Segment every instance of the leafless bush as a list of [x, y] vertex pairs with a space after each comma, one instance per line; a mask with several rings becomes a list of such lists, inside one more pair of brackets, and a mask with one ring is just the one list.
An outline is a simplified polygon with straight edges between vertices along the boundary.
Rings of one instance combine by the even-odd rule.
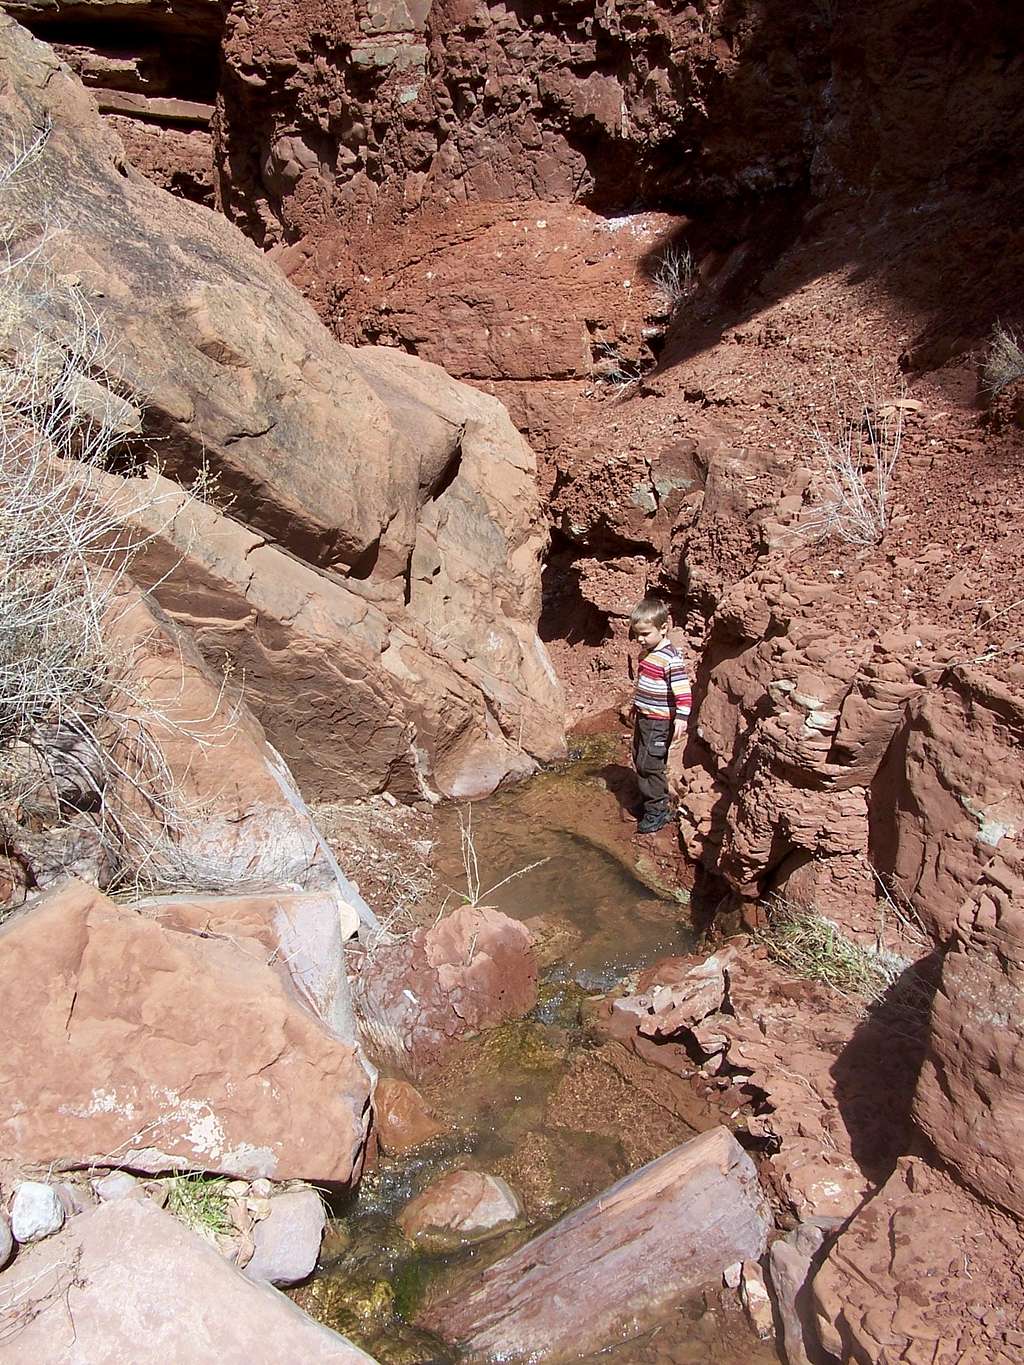
[[672, 313], [691, 292], [695, 274], [695, 264], [689, 248], [672, 245], [661, 254], [651, 278], [666, 313]]
[[450, 897], [454, 896], [463, 904], [475, 907], [483, 903], [496, 891], [513, 881], [550, 861], [548, 856], [518, 868], [496, 882], [483, 889], [478, 857], [472, 823], [472, 806], [459, 811], [460, 850], [466, 887], [465, 892], [450, 886], [441, 911], [446, 908]]
[[993, 330], [983, 367], [983, 384], [990, 394], [995, 395], [1024, 376], [1024, 352], [1017, 334], [998, 322]]
[[623, 396], [644, 377], [644, 368], [640, 363], [621, 356], [617, 346], [612, 342], [600, 342], [597, 347], [597, 364], [594, 371], [594, 376], [598, 383], [609, 389], [618, 397]]
[[[181, 490], [161, 491], [160, 481], [126, 479], [97, 488], [92, 477], [127, 459], [143, 431], [141, 413], [125, 398], [119, 361], [86, 297], [76, 284], [58, 276], [48, 263], [48, 227], [34, 220], [30, 198], [20, 193], [26, 176], [45, 149], [49, 129], [44, 128], [30, 141], [13, 145], [0, 160], [0, 819], [8, 829], [19, 804], [40, 781], [40, 768], [22, 761], [27, 748], [43, 756], [47, 778], [67, 805], [92, 809], [103, 837], [138, 864], [165, 865], [176, 843], [174, 829], [186, 817], [159, 743], [161, 727], [187, 728], [191, 721], [169, 720], [133, 682], [130, 652], [120, 658], [109, 642], [108, 619], [136, 553], [160, 531], [138, 532], [143, 523], [161, 528], [180, 507]], [[140, 809], [114, 810], [104, 803], [105, 790], [119, 782], [136, 786]], [[196, 717], [196, 742], [214, 743], [209, 717]], [[216, 881], [216, 869], [193, 869], [187, 880], [208, 886]]]
[[821, 479], [809, 517], [798, 526], [798, 533], [821, 539], [833, 534], [851, 545], [872, 546], [882, 541], [892, 517], [892, 486], [895, 469], [901, 455], [904, 427], [903, 396], [885, 403], [859, 388], [857, 404], [851, 413], [833, 386], [833, 417], [827, 428], [815, 423], [811, 433]]

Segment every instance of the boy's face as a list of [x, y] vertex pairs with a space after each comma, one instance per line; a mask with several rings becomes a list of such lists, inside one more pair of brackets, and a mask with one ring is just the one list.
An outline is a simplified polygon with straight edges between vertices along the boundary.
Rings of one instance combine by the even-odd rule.
[[638, 625], [633, 632], [635, 638], [643, 648], [650, 649], [660, 643], [664, 633], [662, 628], [652, 625]]

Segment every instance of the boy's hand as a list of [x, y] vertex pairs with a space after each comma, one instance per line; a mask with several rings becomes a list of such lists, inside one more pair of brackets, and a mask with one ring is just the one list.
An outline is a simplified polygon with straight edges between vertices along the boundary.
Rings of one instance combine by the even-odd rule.
[[673, 725], [671, 743], [675, 743], [686, 735], [686, 724], [685, 720], [676, 720]]

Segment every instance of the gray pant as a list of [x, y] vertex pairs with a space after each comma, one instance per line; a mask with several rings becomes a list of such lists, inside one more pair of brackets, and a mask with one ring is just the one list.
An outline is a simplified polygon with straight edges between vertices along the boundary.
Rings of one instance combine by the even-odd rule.
[[669, 793], [666, 768], [673, 726], [671, 721], [652, 718], [637, 714], [634, 720], [633, 747], [633, 761], [642, 802], [644, 815], [660, 815], [668, 810]]

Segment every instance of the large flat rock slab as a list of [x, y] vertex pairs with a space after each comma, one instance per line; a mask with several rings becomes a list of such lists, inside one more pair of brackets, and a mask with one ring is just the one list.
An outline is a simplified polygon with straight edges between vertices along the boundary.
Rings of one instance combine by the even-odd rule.
[[123, 1200], [103, 1205], [72, 1220], [62, 1234], [26, 1252], [0, 1279], [0, 1363], [43, 1365], [241, 1365], [277, 1365], [288, 1360], [310, 1365], [374, 1365], [372, 1358], [338, 1334], [312, 1320], [282, 1294], [244, 1278], [214, 1248], [148, 1201]]
[[[372, 1081], [357, 1047], [331, 1031], [301, 999], [291, 977], [276, 965], [280, 948], [255, 953], [256, 937], [237, 942], [226, 907], [219, 933], [207, 910], [201, 923], [185, 906], [177, 919], [165, 905], [161, 922], [75, 882], [13, 913], [0, 928], [0, 968], [5, 1034], [0, 1056], [0, 1151], [9, 1162], [46, 1167], [112, 1165], [155, 1172], [175, 1168], [212, 1170], [244, 1178], [291, 1179], [346, 1183], [359, 1171], [368, 1121]], [[241, 907], [239, 920], [254, 907]]]
[[[12, 182], [13, 210], [25, 223], [61, 222], [48, 241], [51, 286], [33, 292], [33, 326], [57, 328], [73, 306], [95, 308], [98, 326], [120, 358], [119, 387], [136, 407], [163, 472], [183, 487], [212, 474], [214, 520], [227, 543], [211, 553], [205, 533], [192, 567], [158, 585], [158, 574], [141, 582], [172, 604], [178, 619], [202, 629], [206, 657], [231, 663], [252, 682], [255, 708], [288, 762], [329, 748], [335, 769], [344, 769], [347, 749], [374, 751], [372, 790], [390, 789], [394, 769], [399, 795], [477, 795], [564, 752], [562, 693], [536, 629], [540, 608], [540, 564], [547, 540], [533, 454], [497, 400], [392, 347], [342, 347], [274, 264], [222, 216], [164, 193], [126, 162], [123, 144], [98, 112], [93, 98], [50, 49], [0, 12], [0, 117], [16, 145], [28, 146], [47, 125], [51, 129], [31, 171]], [[272, 729], [281, 696], [293, 702], [302, 724]], [[210, 619], [209, 583], [219, 583]]]
[[423, 1323], [466, 1351], [471, 1360], [542, 1361], [549, 1365], [585, 1354], [639, 1333], [670, 1305], [720, 1275], [727, 1264], [762, 1256], [771, 1219], [752, 1162], [726, 1128], [712, 1129], [630, 1175], [510, 1255], [489, 1267], [457, 1297], [428, 1310]]

